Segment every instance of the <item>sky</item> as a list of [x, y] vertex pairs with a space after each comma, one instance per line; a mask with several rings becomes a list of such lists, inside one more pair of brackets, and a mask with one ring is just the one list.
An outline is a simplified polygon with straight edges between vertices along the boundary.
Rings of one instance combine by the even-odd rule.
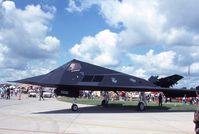
[[199, 12], [197, 12], [199, 5], [199, 0], [177, 0], [173, 1], [163, 0], [74, 0], [12, 0], [8, 1], [0, 0], [0, 83], [38, 75], [47, 73], [51, 70], [64, 64], [72, 59], [76, 59], [105, 67], [136, 76], [147, 79], [152, 75], [156, 75], [163, 77], [174, 74], [184, 75], [184, 79], [179, 82], [177, 87], [195, 87], [199, 85]]

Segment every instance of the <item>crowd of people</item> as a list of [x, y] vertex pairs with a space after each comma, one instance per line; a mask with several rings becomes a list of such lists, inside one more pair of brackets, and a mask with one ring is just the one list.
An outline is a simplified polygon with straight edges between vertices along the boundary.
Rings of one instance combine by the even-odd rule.
[[107, 98], [108, 96], [108, 100], [113, 101], [119, 100], [126, 101], [131, 101], [138, 98], [147, 104], [148, 103], [153, 102], [157, 103], [160, 107], [163, 106], [163, 103], [177, 102], [184, 104], [190, 104], [199, 105], [199, 97], [185, 97], [187, 96], [176, 98], [166, 98], [162, 92], [150, 93], [152, 92], [129, 92], [121, 91], [117, 92], [117, 93], [112, 91], [108, 92], [102, 92], [104, 91], [98, 92], [100, 91], [93, 91], [85, 90], [80, 92], [80, 97], [83, 98], [91, 99], [103, 97], [106, 95]]
[[10, 85], [0, 85], [0, 99], [4, 99], [9, 100], [12, 98], [14, 98], [20, 100], [22, 99], [22, 94], [28, 97], [33, 97], [31, 96], [34, 92], [36, 98], [37, 95], [39, 98], [39, 100], [44, 100], [44, 91], [45, 93], [45, 97], [49, 97], [49, 98], [54, 96], [53, 89], [44, 90], [44, 88], [42, 87], [34, 87], [30, 86], [26, 88], [18, 86], [14, 86], [9, 84]]
[[124, 101], [130, 101], [138, 99], [141, 100], [147, 104], [147, 103], [152, 102], [156, 102], [160, 105], [158, 106], [162, 106], [162, 103], [166, 100], [165, 96], [161, 93], [152, 94], [148, 92], [149, 93], [141, 92], [127, 92], [123, 91], [115, 92], [111, 91], [107, 92], [103, 91], [99, 92], [101, 91], [93, 91], [85, 90], [80, 92], [80, 97], [83, 98], [91, 99], [98, 98], [106, 98], [104, 97], [108, 98], [109, 101], [115, 101], [119, 100]]
[[[158, 92], [154, 94], [155, 93], [145, 92], [129, 92], [121, 91], [117, 92], [109, 91], [111, 92], [95, 91], [85, 90], [80, 92], [80, 97], [85, 98], [91, 99], [103, 97], [105, 96], [111, 101], [121, 100], [126, 101], [131, 101], [134, 99], [139, 98], [139, 99], [144, 101], [146, 104], [150, 102], [154, 102], [158, 103], [159, 106], [162, 106], [163, 102], [166, 103], [169, 101], [167, 100], [171, 101], [171, 98], [166, 98], [163, 93], [159, 92], [158, 94]], [[10, 97], [15, 96], [15, 97], [17, 96], [20, 101], [22, 92], [24, 92], [24, 88], [4, 85], [5, 86], [0, 86], [0, 98], [3, 99], [10, 99]], [[196, 97], [188, 98], [185, 96], [181, 98], [176, 98], [175, 101], [180, 101], [184, 104], [189, 103], [198, 105], [199, 103], [199, 97]], [[26, 93], [31, 90], [33, 90], [38, 94], [39, 98], [39, 100], [44, 100], [43, 92], [44, 92], [43, 88], [39, 87], [36, 88], [30, 87], [30, 89], [27, 89], [25, 93]], [[51, 93], [53, 94], [52, 91]]]
[[0, 97], [1, 99], [5, 99], [10, 100], [11, 96], [13, 96], [18, 97], [19, 101], [21, 99], [22, 89], [20, 88], [15, 88], [11, 86], [1, 86], [0, 89]]

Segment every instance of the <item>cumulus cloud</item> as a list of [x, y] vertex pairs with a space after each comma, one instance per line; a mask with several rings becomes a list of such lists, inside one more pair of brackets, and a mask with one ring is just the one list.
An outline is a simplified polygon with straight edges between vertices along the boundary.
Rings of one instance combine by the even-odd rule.
[[[117, 26], [122, 24], [124, 28], [119, 34], [122, 38], [122, 43], [127, 46], [149, 44], [157, 44], [161, 43], [164, 45], [170, 44], [181, 45], [198, 45], [198, 39], [199, 33], [195, 32], [198, 28], [197, 27], [199, 20], [199, 13], [195, 12], [198, 7], [198, 1], [193, 0], [188, 3], [184, 0], [182, 1], [176, 0], [178, 1], [150, 1], [146, 0], [140, 1], [125, 0], [121, 1], [114, 0], [106, 1], [101, 0], [91, 1], [90, 0], [78, 1], [79, 4], [77, 6], [77, 1], [73, 0], [70, 0], [69, 4], [68, 11], [72, 12], [76, 11], [81, 12], [87, 9], [93, 5], [98, 5], [100, 8], [100, 13], [107, 23], [112, 26]], [[184, 10], [180, 10], [183, 8]]]
[[[70, 0], [69, 4], [68, 11], [72, 12], [76, 11], [81, 12], [87, 9], [93, 5], [98, 5], [100, 8], [100, 13], [107, 23], [112, 26], [117, 26], [122, 24], [125, 29], [119, 33], [123, 40], [123, 45], [132, 46], [132, 45], [155, 44], [164, 43], [165, 45], [169, 44], [182, 45], [186, 44], [190, 41], [189, 45], [194, 45], [198, 40], [198, 36], [199, 34], [195, 32], [198, 28], [197, 27], [197, 22], [199, 22], [199, 13], [195, 12], [197, 9], [198, 1], [193, 0], [187, 4], [186, 0], [181, 1], [177, 0], [177, 1], [151, 1], [146, 0], [140, 1], [125, 0], [121, 1], [113, 0], [107, 1], [99, 0], [93, 1], [85, 0], [81, 2], [80, 1]], [[184, 8], [186, 10], [180, 10]], [[128, 36], [131, 35], [131, 38]]]
[[167, 72], [173, 70], [175, 70], [177, 66], [175, 65], [174, 61], [176, 57], [176, 53], [172, 51], [168, 51], [162, 52], [158, 54], [154, 54], [154, 50], [149, 50], [145, 55], [133, 54], [130, 53], [126, 55], [130, 58], [130, 59], [135, 65], [143, 67], [149, 74], [152, 73], [150, 74], [160, 73], [165, 74], [162, 72]]
[[55, 60], [44, 60], [40, 61], [36, 61], [27, 63], [26, 69], [22, 70], [17, 69], [13, 68], [11, 68], [3, 69], [0, 74], [0, 80], [1, 82], [10, 81], [17, 80], [29, 77], [31, 77], [47, 73], [49, 72], [56, 67], [56, 63], [57, 64]]
[[[168, 1], [166, 0], [158, 1], [160, 0], [144, 0], [140, 1], [124, 0], [108, 0], [110, 1], [102, 0], [97, 0], [93, 1], [87, 0], [80, 1], [76, 0], [70, 0], [67, 8], [65, 9], [69, 12], [82, 12], [85, 10], [89, 10], [89, 8], [93, 6], [97, 6], [100, 14], [104, 19], [109, 26], [116, 28], [120, 28], [120, 31], [115, 33], [119, 39], [116, 43], [116, 50], [115, 47], [112, 51], [108, 52], [112, 54], [114, 49], [117, 53], [117, 57], [124, 56], [124, 52], [127, 53], [127, 57], [131, 59], [132, 64], [139, 64], [139, 67], [135, 65], [134, 72], [139, 69], [144, 70], [139, 72], [141, 72], [142, 76], [146, 76], [148, 72], [153, 74], [154, 72], [159, 73], [167, 74], [176, 73], [180, 73], [185, 74], [188, 65], [190, 64], [196, 66], [198, 65], [199, 53], [199, 31], [198, 27], [199, 17], [199, 12], [197, 12], [199, 2], [196, 0], [192, 0], [188, 2], [185, 0]], [[137, 47], [146, 47], [150, 48], [150, 46], [162, 48], [162, 52], [157, 51], [160, 54], [156, 54], [153, 50], [148, 51], [145, 55], [134, 54], [130, 51]], [[88, 56], [93, 55], [91, 50], [87, 50], [84, 56]], [[118, 63], [119, 63], [121, 58], [118, 58]], [[74, 47], [81, 47], [76, 45]], [[99, 55], [95, 55], [96, 58]]]
[[44, 41], [39, 47], [44, 50], [47, 51], [52, 52], [56, 50], [57, 50], [57, 49], [59, 46], [60, 42], [56, 37], [48, 36], [46, 37], [45, 37]]
[[[50, 29], [49, 23], [53, 18], [55, 9], [47, 11], [42, 10], [41, 5], [27, 5], [24, 9], [20, 9], [16, 7], [15, 3], [12, 1], [4, 1], [0, 3], [0, 48], [1, 46], [0, 55], [0, 68], [4, 69], [6, 73], [16, 71], [16, 74], [19, 70], [22, 72], [27, 69], [27, 65], [34, 61], [40, 62], [44, 60], [51, 60], [56, 53], [60, 46], [60, 40], [53, 36], [49, 36], [48, 33]], [[7, 71], [11, 69], [13, 71]], [[36, 67], [38, 65], [33, 65]]]
[[175, 74], [179, 74], [185, 77], [182, 80], [177, 83], [179, 84], [175, 86], [178, 88], [183, 87], [185, 86], [189, 88], [198, 86], [199, 65], [199, 63], [197, 62], [190, 62], [189, 64], [179, 65], [177, 60], [179, 60], [179, 55], [176, 55], [176, 52], [172, 51], [166, 51], [155, 54], [154, 51], [155, 50], [149, 50], [146, 54], [140, 55], [142, 54], [132, 54], [130, 53], [126, 55], [130, 58], [131, 62], [132, 60], [132, 65], [128, 66], [124, 66], [121, 68], [119, 68], [119, 70], [134, 75], [147, 79], [151, 76], [149, 75], [157, 75], [161, 77], [165, 77], [169, 75]]
[[53, 13], [49, 12], [45, 12], [41, 9], [40, 5], [35, 6], [31, 5], [26, 6], [24, 10], [16, 8], [14, 1], [3, 1], [0, 7], [1, 11], [0, 32], [0, 43], [3, 48], [0, 52], [3, 58], [0, 63], [0, 68], [12, 67], [17, 68], [26, 67], [26, 65], [29, 60], [40, 59], [50, 58], [56, 51], [59, 47], [60, 41], [55, 37], [51, 36], [47, 36], [49, 29], [48, 22], [53, 19]]
[[190, 66], [190, 73], [199, 75], [199, 62], [196, 62], [192, 64]]
[[198, 27], [199, 17], [199, 12], [195, 12], [198, 10], [199, 1], [195, 0], [191, 0], [188, 2], [185, 0], [174, 0], [176, 1], [160, 0], [162, 1], [158, 1], [159, 6], [158, 7], [158, 11], [162, 14], [164, 14], [168, 21], [167, 20], [167, 24], [165, 28], [176, 27], [176, 28], [180, 28], [184, 27], [188, 29], [186, 30], [193, 31], [198, 31], [199, 29], [196, 27]]
[[[69, 0], [69, 5], [67, 6], [70, 6], [66, 8], [67, 11], [72, 13], [73, 12], [81, 12], [86, 9], [90, 7], [93, 3], [88, 2], [90, 1], [84, 2], [75, 1], [73, 0]], [[79, 2], [80, 5], [81, 3], [81, 6], [77, 6], [77, 4]]]
[[199, 34], [195, 34], [194, 32], [187, 31], [187, 30], [183, 28], [177, 29], [175, 28], [173, 28], [169, 30], [167, 34], [168, 34], [166, 38], [165, 39], [165, 43], [169, 45], [182, 46], [188, 46], [186, 47], [195, 46], [199, 46]]
[[125, 73], [128, 74], [139, 77], [147, 79], [148, 77], [146, 74], [146, 70], [145, 70], [142, 68], [137, 68], [136, 66], [130, 65], [126, 65], [128, 66], [123, 66], [116, 68], [117, 70]]
[[81, 59], [94, 63], [101, 65], [116, 65], [119, 63], [118, 58], [118, 51], [117, 44], [120, 39], [119, 38], [117, 35], [109, 30], [104, 30], [93, 36], [95, 37], [89, 36], [85, 37], [82, 39], [80, 44], [75, 44], [70, 50], [71, 54], [80, 59]]
[[[119, 33], [118, 33], [121, 37], [122, 41], [119, 43], [122, 43], [123, 47], [126, 46], [131, 47], [137, 45], [149, 43], [159, 43], [157, 42], [161, 40], [161, 35], [162, 27], [166, 21], [164, 16], [160, 14], [157, 13], [157, 2], [151, 2], [153, 1], [148, 2], [144, 1], [138, 1], [126, 0], [121, 2], [116, 0], [104, 1], [95, 1], [91, 2], [86, 0], [79, 6], [76, 5], [76, 8], [80, 7], [82, 12], [85, 7], [87, 10], [88, 6], [97, 5], [100, 7], [100, 13], [105, 19], [105, 20], [109, 25], [117, 27], [121, 25], [124, 27], [124, 30]], [[72, 11], [79, 11], [74, 9], [75, 8], [69, 6]], [[83, 3], [87, 3], [88, 4], [83, 4]], [[74, 5], [74, 0], [73, 3]], [[80, 6], [83, 5], [85, 6]]]

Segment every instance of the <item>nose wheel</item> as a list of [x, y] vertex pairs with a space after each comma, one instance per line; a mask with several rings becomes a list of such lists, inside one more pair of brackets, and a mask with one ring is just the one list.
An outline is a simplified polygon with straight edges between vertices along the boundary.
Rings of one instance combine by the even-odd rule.
[[73, 111], [78, 111], [78, 105], [76, 104], [72, 104], [71, 109]]
[[71, 110], [75, 112], [76, 111], [78, 111], [78, 105], [76, 103], [77, 99], [76, 101], [76, 98], [73, 98], [72, 107], [71, 105]]

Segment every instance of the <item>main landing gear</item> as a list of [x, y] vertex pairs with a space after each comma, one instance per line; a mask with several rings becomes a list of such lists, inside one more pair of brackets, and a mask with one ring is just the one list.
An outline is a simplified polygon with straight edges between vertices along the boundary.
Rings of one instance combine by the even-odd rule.
[[145, 110], [147, 105], [145, 92], [140, 92], [139, 97], [138, 109], [141, 111], [144, 111]]
[[74, 111], [78, 111], [78, 105], [76, 103], [76, 98], [73, 99], [73, 105], [72, 103], [71, 110]]
[[139, 101], [138, 105], [138, 109], [141, 111], [143, 111], [147, 108], [145, 108], [145, 103], [143, 101]]
[[103, 99], [101, 103], [102, 106], [104, 107], [108, 105], [109, 99], [109, 95], [107, 91], [105, 93], [104, 91]]
[[101, 103], [101, 105], [105, 107], [106, 106], [108, 105], [108, 101], [104, 99], [103, 99]]

